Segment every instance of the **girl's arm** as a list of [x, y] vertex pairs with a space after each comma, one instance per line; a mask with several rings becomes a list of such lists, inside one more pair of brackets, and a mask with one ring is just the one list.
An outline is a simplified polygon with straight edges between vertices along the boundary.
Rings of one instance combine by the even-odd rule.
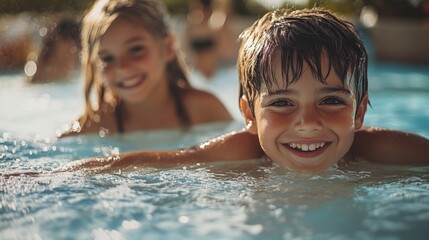
[[354, 141], [350, 150], [351, 153], [356, 156], [361, 157], [369, 161], [382, 163], [395, 164], [429, 164], [429, 139], [415, 134], [401, 131], [385, 129], [373, 127], [366, 127], [356, 132]]

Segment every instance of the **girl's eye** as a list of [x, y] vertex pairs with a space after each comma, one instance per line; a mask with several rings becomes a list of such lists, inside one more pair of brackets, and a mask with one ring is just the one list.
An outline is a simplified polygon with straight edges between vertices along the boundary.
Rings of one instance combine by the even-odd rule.
[[328, 97], [322, 100], [321, 104], [330, 105], [342, 105], [346, 103], [341, 99], [337, 97]]
[[290, 101], [282, 99], [283, 100], [276, 100], [272, 102], [269, 104], [270, 106], [279, 107], [293, 106], [293, 105]]
[[103, 64], [108, 64], [112, 62], [113, 62], [114, 59], [113, 56], [101, 56], [100, 59]]
[[144, 49], [144, 47], [139, 45], [140, 46], [134, 46], [129, 49], [130, 52], [135, 55], [141, 53]]

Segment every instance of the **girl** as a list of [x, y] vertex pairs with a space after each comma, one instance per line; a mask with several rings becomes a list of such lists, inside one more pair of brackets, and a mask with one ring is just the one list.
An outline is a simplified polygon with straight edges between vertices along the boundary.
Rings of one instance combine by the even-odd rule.
[[[83, 116], [60, 131], [58, 135], [63, 136], [86, 133], [97, 133], [101, 135], [151, 129], [186, 128], [192, 125], [220, 121], [230, 121], [232, 117], [224, 106], [214, 95], [193, 88], [188, 82], [184, 61], [175, 46], [175, 40], [171, 31], [165, 6], [158, 0], [101, 0], [96, 2], [83, 19], [82, 34], [82, 62], [84, 67], [86, 108]], [[96, 104], [92, 104], [94, 90], [96, 94]]]

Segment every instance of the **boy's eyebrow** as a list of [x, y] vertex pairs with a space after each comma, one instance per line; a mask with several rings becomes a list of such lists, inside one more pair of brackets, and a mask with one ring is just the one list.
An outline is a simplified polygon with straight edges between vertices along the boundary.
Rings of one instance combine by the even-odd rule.
[[299, 92], [295, 90], [281, 89], [277, 89], [279, 90], [269, 91], [261, 93], [261, 96], [270, 96], [277, 95], [288, 94], [288, 95], [292, 94], [296, 94]]
[[338, 93], [342, 94], [351, 95], [352, 93], [349, 89], [342, 87], [325, 87], [327, 88], [322, 88], [320, 92], [325, 93]]
[[[317, 92], [324, 93], [338, 93], [347, 95], [351, 95], [352, 93], [349, 89], [342, 87], [323, 87]], [[298, 94], [299, 91], [292, 89], [277, 89], [279, 90], [270, 91], [263, 93], [261, 93], [261, 96], [270, 96], [286, 94], [289, 95]]]

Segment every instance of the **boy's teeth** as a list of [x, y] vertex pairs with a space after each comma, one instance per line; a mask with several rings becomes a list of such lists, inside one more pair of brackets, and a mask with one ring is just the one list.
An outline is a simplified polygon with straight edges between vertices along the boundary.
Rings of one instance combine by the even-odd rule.
[[324, 143], [307, 144], [291, 143], [289, 145], [290, 147], [295, 149], [299, 149], [303, 151], [313, 151], [324, 146], [326, 144]]

